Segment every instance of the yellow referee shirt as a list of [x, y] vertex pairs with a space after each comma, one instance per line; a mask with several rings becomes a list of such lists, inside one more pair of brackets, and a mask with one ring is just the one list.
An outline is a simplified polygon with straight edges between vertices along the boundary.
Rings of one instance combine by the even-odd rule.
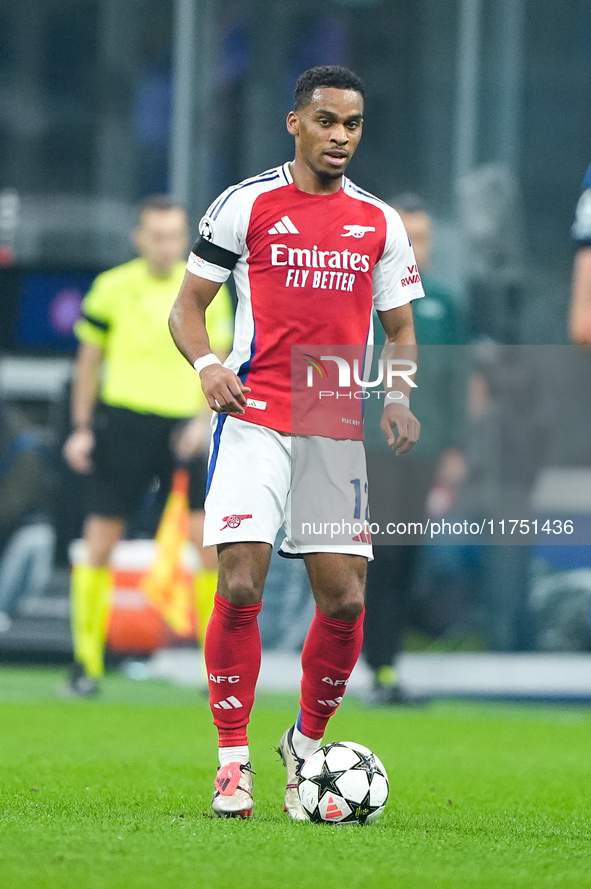
[[[139, 412], [171, 417], [187, 417], [195, 415], [206, 406], [198, 375], [176, 348], [168, 329], [168, 316], [181, 285], [186, 268], [186, 261], [178, 262], [169, 278], [157, 278], [151, 275], [145, 260], [139, 258], [98, 275], [83, 301], [82, 308], [83, 315], [74, 328], [78, 339], [105, 350], [100, 397], [105, 403]], [[223, 286], [207, 309], [206, 322], [213, 351], [229, 351], [232, 343], [233, 315], [229, 291]]]

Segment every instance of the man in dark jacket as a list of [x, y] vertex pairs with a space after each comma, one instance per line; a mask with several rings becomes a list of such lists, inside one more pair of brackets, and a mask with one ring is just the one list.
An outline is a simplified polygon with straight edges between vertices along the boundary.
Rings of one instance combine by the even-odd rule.
[[[384, 447], [375, 410], [378, 402], [367, 401], [364, 426], [368, 463], [371, 521], [383, 527], [389, 523], [426, 523], [426, 499], [432, 488], [452, 486], [462, 479], [465, 469], [463, 453], [458, 445], [463, 426], [463, 398], [461, 390], [465, 383], [460, 349], [449, 348], [464, 343], [463, 320], [457, 298], [443, 283], [429, 273], [432, 222], [419, 197], [409, 194], [392, 199], [391, 204], [399, 213], [410, 237], [426, 296], [413, 304], [416, 337], [419, 348], [418, 388], [413, 392], [413, 409], [422, 426], [421, 439], [402, 464]], [[404, 536], [387, 536], [388, 545], [380, 545], [384, 537], [374, 537], [374, 560], [368, 567], [363, 655], [373, 674], [372, 702], [378, 704], [402, 704], [410, 702], [400, 683], [396, 666], [409, 625], [410, 604], [416, 580], [422, 537], [415, 532]], [[376, 344], [380, 346], [380, 327], [376, 325]]]

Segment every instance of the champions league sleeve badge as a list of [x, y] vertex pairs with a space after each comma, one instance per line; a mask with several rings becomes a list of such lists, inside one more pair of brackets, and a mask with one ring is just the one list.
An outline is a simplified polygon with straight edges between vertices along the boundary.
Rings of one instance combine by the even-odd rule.
[[211, 222], [208, 218], [204, 217], [201, 221], [199, 228], [199, 234], [206, 240], [213, 243], [213, 228]]

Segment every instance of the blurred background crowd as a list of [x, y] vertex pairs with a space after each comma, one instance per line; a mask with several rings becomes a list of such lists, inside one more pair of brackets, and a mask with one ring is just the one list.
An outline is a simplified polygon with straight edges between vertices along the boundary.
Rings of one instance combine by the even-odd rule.
[[[584, 173], [591, 159], [591, 6], [581, 0], [326, 0], [99, 0], [4, 0], [0, 9], [0, 658], [71, 657], [68, 593], [72, 542], [80, 537], [83, 514], [78, 479], [62, 458], [62, 446], [70, 431], [69, 396], [81, 302], [96, 275], [135, 256], [131, 236], [140, 202], [153, 194], [168, 194], [187, 209], [192, 233], [210, 200], [230, 184], [289, 159], [293, 148], [283, 124], [296, 76], [315, 64], [345, 64], [357, 72], [368, 87], [363, 142], [349, 174], [360, 186], [399, 207], [415, 242], [419, 267], [430, 287], [417, 318], [420, 343], [456, 350], [426, 359], [456, 380], [424, 400], [422, 423], [439, 431], [407, 465], [406, 478], [422, 479], [412, 487], [420, 515], [492, 518], [499, 516], [499, 492], [510, 493], [522, 519], [541, 510], [554, 519], [579, 518], [591, 541], [590, 355], [569, 343], [567, 323], [573, 250], [570, 231]], [[385, 606], [390, 639], [370, 626], [365, 656], [387, 697], [397, 685], [394, 665], [400, 650], [591, 651], [591, 545], [582, 538], [572, 547], [554, 539], [500, 547], [462, 540], [407, 541], [376, 558], [376, 589], [394, 588]], [[165, 618], [137, 581], [153, 555], [132, 543], [154, 538], [165, 492], [152, 492], [130, 525], [115, 568], [115, 598], [108, 641], [113, 656], [144, 656], [165, 645], [187, 644], [196, 630]], [[273, 561], [261, 623], [265, 647], [296, 652], [302, 642], [312, 609], [302, 566]], [[454, 435], [445, 434], [446, 416], [454, 414]]]

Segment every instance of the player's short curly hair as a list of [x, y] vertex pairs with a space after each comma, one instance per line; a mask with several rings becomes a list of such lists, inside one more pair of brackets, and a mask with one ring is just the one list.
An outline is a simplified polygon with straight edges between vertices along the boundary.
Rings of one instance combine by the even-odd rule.
[[314, 67], [306, 71], [299, 77], [294, 90], [294, 111], [305, 106], [310, 102], [314, 90], [320, 87], [330, 87], [345, 90], [353, 90], [359, 92], [364, 99], [365, 95], [365, 87], [361, 79], [353, 72], [344, 66], [332, 65]]
[[138, 207], [138, 215], [142, 215], [146, 211], [166, 211], [174, 209], [186, 210], [183, 206], [171, 196], [167, 194], [154, 194], [148, 196], [142, 200]]

